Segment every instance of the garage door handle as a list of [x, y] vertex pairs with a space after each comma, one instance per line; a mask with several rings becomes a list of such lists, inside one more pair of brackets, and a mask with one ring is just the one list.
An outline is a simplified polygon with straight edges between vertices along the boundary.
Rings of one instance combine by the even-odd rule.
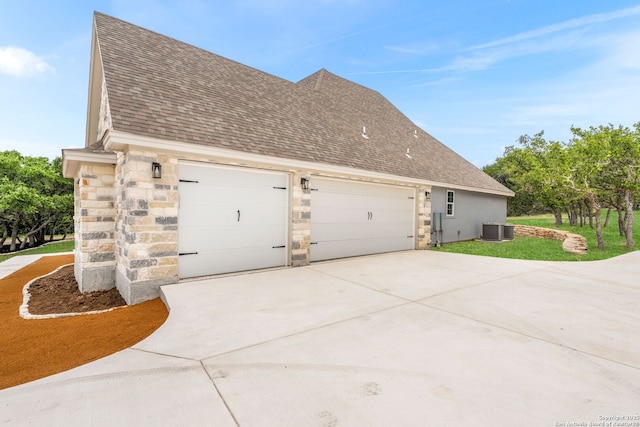
[[239, 209], [237, 212], [237, 220], [239, 223], [241, 215], [240, 210]]

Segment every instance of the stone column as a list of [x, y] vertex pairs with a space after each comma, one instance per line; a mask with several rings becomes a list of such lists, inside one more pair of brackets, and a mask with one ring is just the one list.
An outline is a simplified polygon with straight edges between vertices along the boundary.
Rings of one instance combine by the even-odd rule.
[[81, 292], [88, 292], [112, 289], [115, 284], [115, 221], [116, 211], [115, 207], [114, 166], [101, 164], [81, 164], [74, 187], [75, 206], [74, 210], [75, 258], [74, 272]]
[[[128, 304], [136, 304], [157, 297], [161, 285], [178, 282], [178, 169], [177, 160], [155, 153], [136, 151], [129, 151], [118, 156], [117, 175], [120, 190], [117, 196], [118, 213], [117, 234], [117, 259], [116, 286]], [[154, 179], [151, 174], [153, 161], [160, 163], [162, 168], [162, 178]]]
[[296, 267], [310, 264], [310, 248], [311, 226], [311, 193], [310, 189], [303, 190], [301, 182], [303, 178], [310, 181], [310, 175], [305, 172], [298, 172], [293, 174], [291, 213], [292, 217], [291, 224], [291, 258], [290, 262], [291, 266]]
[[426, 249], [430, 246], [431, 232], [431, 187], [422, 187], [418, 189], [418, 224], [417, 228], [418, 232], [417, 246], [416, 249]]

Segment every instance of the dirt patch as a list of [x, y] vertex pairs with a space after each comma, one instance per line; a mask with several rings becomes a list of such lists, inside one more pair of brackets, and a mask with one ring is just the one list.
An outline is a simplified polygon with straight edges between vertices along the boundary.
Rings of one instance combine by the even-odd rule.
[[53, 271], [62, 265], [73, 263], [73, 255], [45, 256], [34, 263], [0, 280], [0, 318], [3, 324], [0, 328], [0, 341], [2, 350], [0, 360], [0, 389], [21, 384], [67, 370], [101, 358], [132, 346], [152, 333], [166, 320], [168, 313], [166, 306], [159, 298], [140, 304], [98, 314], [84, 315], [51, 319], [24, 319], [19, 316], [19, 308], [22, 303], [22, 289], [30, 281]]
[[76, 313], [92, 311], [106, 310], [111, 308], [125, 306], [126, 303], [116, 288], [106, 291], [99, 291], [87, 293], [81, 293], [74, 275], [73, 265], [68, 265], [47, 276], [39, 278], [30, 285], [28, 289], [30, 296], [28, 305], [30, 314], [44, 315], [42, 314]]

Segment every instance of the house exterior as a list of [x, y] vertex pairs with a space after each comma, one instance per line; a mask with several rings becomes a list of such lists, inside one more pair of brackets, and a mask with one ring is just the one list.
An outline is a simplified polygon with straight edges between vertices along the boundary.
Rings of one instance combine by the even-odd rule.
[[506, 211], [505, 196], [484, 193], [467, 189], [457, 189], [453, 186], [444, 187], [434, 185], [432, 189], [431, 200], [432, 213], [431, 244], [436, 245], [442, 243], [471, 240], [481, 237], [483, 224], [495, 222], [503, 224], [506, 220]]
[[[470, 239], [480, 236], [482, 221], [505, 222], [506, 200], [513, 193], [422, 130], [377, 92], [321, 69], [296, 84], [100, 13], [95, 13], [93, 31], [85, 149], [63, 149], [63, 174], [75, 180], [75, 274], [82, 292], [117, 287], [129, 305], [156, 297], [160, 286], [193, 277], [272, 267], [307, 265], [314, 261], [392, 251], [428, 248], [433, 239], [431, 225], [433, 213], [444, 213], [446, 241]], [[447, 203], [447, 191], [454, 191], [454, 201]]]

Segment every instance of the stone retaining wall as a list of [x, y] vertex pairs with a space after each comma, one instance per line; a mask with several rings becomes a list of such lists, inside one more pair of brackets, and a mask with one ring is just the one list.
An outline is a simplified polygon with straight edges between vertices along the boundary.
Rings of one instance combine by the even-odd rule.
[[577, 234], [562, 230], [551, 229], [539, 227], [522, 225], [514, 225], [514, 233], [516, 236], [535, 237], [563, 241], [563, 250], [571, 253], [580, 254], [585, 254], [587, 251], [587, 242], [585, 238]]

